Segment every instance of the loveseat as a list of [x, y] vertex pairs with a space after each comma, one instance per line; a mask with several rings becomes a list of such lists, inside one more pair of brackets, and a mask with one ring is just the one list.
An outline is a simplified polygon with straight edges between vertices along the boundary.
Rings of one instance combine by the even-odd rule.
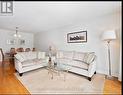
[[44, 52], [35, 52], [29, 51], [31, 52], [18, 52], [14, 57], [15, 61], [14, 59], [15, 63], [15, 68], [17, 72], [18, 70], [18, 72], [21, 77], [23, 73], [28, 71], [32, 70], [46, 66], [48, 62], [48, 58], [46, 57], [46, 53]]
[[96, 56], [94, 52], [83, 52], [67, 51], [58, 51], [56, 55], [56, 60], [55, 60], [57, 64], [61, 64], [66, 65], [69, 69], [70, 67], [69, 71], [72, 72], [82, 75], [86, 76], [86, 78], [87, 76], [90, 82], [91, 80], [91, 79], [95, 72], [96, 75]]

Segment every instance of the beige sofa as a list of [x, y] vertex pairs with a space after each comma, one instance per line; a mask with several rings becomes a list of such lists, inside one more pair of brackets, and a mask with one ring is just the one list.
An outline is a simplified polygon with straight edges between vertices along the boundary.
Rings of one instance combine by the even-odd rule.
[[57, 64], [63, 64], [67, 66], [69, 69], [70, 67], [69, 71], [72, 72], [82, 75], [87, 76], [90, 81], [91, 81], [91, 79], [94, 74], [95, 72], [96, 74], [96, 56], [94, 52], [83, 52], [67, 51], [58, 51], [56, 55], [56, 60], [55, 60]]
[[21, 53], [17, 53], [15, 56], [15, 68], [19, 73], [19, 74], [21, 77], [23, 73], [28, 71], [43, 67], [47, 65], [48, 61], [48, 57], [46, 57], [46, 53], [44, 52], [19, 52]]

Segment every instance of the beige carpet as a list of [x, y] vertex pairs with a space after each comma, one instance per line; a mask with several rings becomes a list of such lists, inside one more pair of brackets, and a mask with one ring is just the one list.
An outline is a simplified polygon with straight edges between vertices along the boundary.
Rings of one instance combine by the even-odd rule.
[[40, 69], [32, 71], [26, 73], [25, 72], [21, 78], [18, 74], [19, 73], [15, 73], [15, 75], [20, 81], [27, 89], [31, 94], [86, 94], [84, 93], [88, 94], [90, 93], [97, 94], [101, 94], [103, 93], [104, 81], [105, 80], [104, 75], [98, 74], [94, 75], [92, 79], [92, 81], [88, 81], [86, 77], [81, 76], [71, 73], [67, 73], [66, 75], [66, 79], [64, 82], [64, 74], [60, 74], [60, 76], [56, 74], [54, 74], [54, 78], [52, 80], [50, 74], [48, 74], [48, 70], [47, 70], [43, 68], [44, 69]]

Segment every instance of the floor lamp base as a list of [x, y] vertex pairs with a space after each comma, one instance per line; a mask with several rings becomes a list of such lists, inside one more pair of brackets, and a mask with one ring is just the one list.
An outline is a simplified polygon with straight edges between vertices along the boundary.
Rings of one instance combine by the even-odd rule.
[[113, 80], [117, 80], [117, 78], [113, 76], [109, 75], [107, 75], [106, 74], [105, 79]]

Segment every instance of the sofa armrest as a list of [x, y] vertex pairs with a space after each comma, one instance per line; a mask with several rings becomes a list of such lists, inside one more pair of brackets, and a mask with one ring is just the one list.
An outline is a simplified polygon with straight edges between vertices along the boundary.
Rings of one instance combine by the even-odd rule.
[[89, 65], [88, 69], [89, 77], [91, 77], [94, 73], [96, 70], [96, 57], [95, 60], [91, 63]]
[[20, 73], [22, 73], [22, 64], [19, 60], [15, 58], [14, 60], [15, 62], [15, 69]]
[[47, 56], [44, 58], [46, 59], [46, 63], [50, 62], [49, 61], [49, 57]]

